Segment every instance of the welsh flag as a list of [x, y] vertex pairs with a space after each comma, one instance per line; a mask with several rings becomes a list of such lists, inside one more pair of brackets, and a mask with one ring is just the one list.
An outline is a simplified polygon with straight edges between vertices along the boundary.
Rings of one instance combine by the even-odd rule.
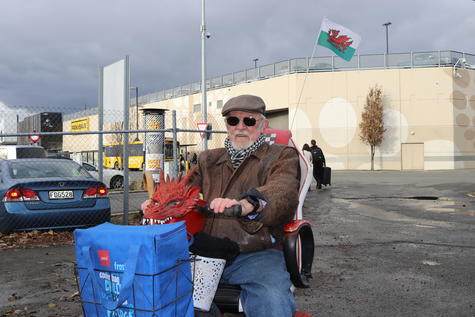
[[333, 51], [337, 55], [346, 61], [350, 61], [354, 54], [362, 38], [357, 34], [343, 26], [330, 21], [325, 16], [322, 22], [318, 39], [317, 44], [325, 47]]

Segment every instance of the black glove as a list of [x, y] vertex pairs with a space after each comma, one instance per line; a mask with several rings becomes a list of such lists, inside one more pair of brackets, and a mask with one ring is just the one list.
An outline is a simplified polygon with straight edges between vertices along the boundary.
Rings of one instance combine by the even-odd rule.
[[240, 253], [238, 244], [228, 238], [218, 238], [202, 232], [199, 232], [194, 235], [194, 240], [193, 244], [189, 248], [192, 253], [205, 257], [225, 259], [227, 262], [227, 264], [231, 263]]

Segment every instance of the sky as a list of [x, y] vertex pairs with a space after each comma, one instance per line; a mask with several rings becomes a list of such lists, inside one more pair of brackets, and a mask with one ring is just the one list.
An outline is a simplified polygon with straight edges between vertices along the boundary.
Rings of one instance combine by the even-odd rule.
[[[99, 69], [124, 58], [127, 54], [130, 58], [131, 86], [138, 86], [140, 95], [201, 81], [201, 0], [88, 0], [76, 1], [54, 0], [0, 0], [0, 104], [13, 109], [22, 108], [69, 112], [95, 107], [98, 99]], [[288, 59], [311, 56], [323, 16], [358, 33], [362, 38], [357, 54], [383, 54], [386, 49], [386, 33], [383, 23], [389, 22], [389, 53], [417, 51], [452, 50], [475, 54], [475, 1], [471, 0], [332, 0], [205, 0], [206, 27], [211, 36], [206, 42], [207, 78], [255, 67], [253, 59], [258, 58], [257, 65], [264, 65]], [[332, 52], [322, 47], [317, 47], [315, 56], [332, 56]]]

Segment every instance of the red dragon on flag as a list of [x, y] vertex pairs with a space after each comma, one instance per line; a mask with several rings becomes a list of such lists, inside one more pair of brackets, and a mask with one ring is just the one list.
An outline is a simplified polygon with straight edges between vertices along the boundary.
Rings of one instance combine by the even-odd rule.
[[350, 61], [355, 53], [360, 43], [361, 38], [358, 34], [343, 26], [331, 21], [324, 17], [322, 22], [318, 39], [316, 44], [327, 48], [346, 61]]
[[345, 35], [339, 35], [340, 31], [335, 29], [329, 29], [328, 34], [328, 40], [327, 40], [331, 45], [337, 49], [342, 52], [346, 52], [345, 51], [353, 42], [351, 38]]

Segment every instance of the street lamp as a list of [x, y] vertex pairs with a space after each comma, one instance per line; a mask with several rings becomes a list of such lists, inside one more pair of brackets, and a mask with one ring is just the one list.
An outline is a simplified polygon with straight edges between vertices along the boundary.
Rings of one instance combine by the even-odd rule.
[[[139, 117], [138, 110], [138, 87], [131, 87], [128, 89], [134, 89], [135, 91], [135, 96], [136, 116], [136, 130], [140, 129], [139, 128], [138, 121], [138, 115]], [[136, 136], [135, 141], [139, 141], [139, 139], [138, 130]]]
[[255, 58], [253, 59], [254, 63], [254, 68], [257, 68], [257, 61], [260, 59], [256, 58]]
[[[206, 55], [205, 57], [206, 49], [206, 39], [209, 39], [211, 35], [207, 32], [206, 28], [205, 19], [205, 0], [201, 0], [202, 10], [201, 12], [202, 18], [200, 29], [201, 33], [201, 75], [201, 87], [202, 99], [201, 104], [202, 120], [203, 124], [208, 122], [207, 115], [207, 106], [206, 83]], [[207, 137], [205, 137], [202, 141], [202, 149], [207, 151], [208, 147]]]
[[382, 25], [386, 27], [386, 54], [389, 54], [388, 38], [388, 28], [392, 23], [390, 22], [386, 22], [388, 23], [385, 23]]

